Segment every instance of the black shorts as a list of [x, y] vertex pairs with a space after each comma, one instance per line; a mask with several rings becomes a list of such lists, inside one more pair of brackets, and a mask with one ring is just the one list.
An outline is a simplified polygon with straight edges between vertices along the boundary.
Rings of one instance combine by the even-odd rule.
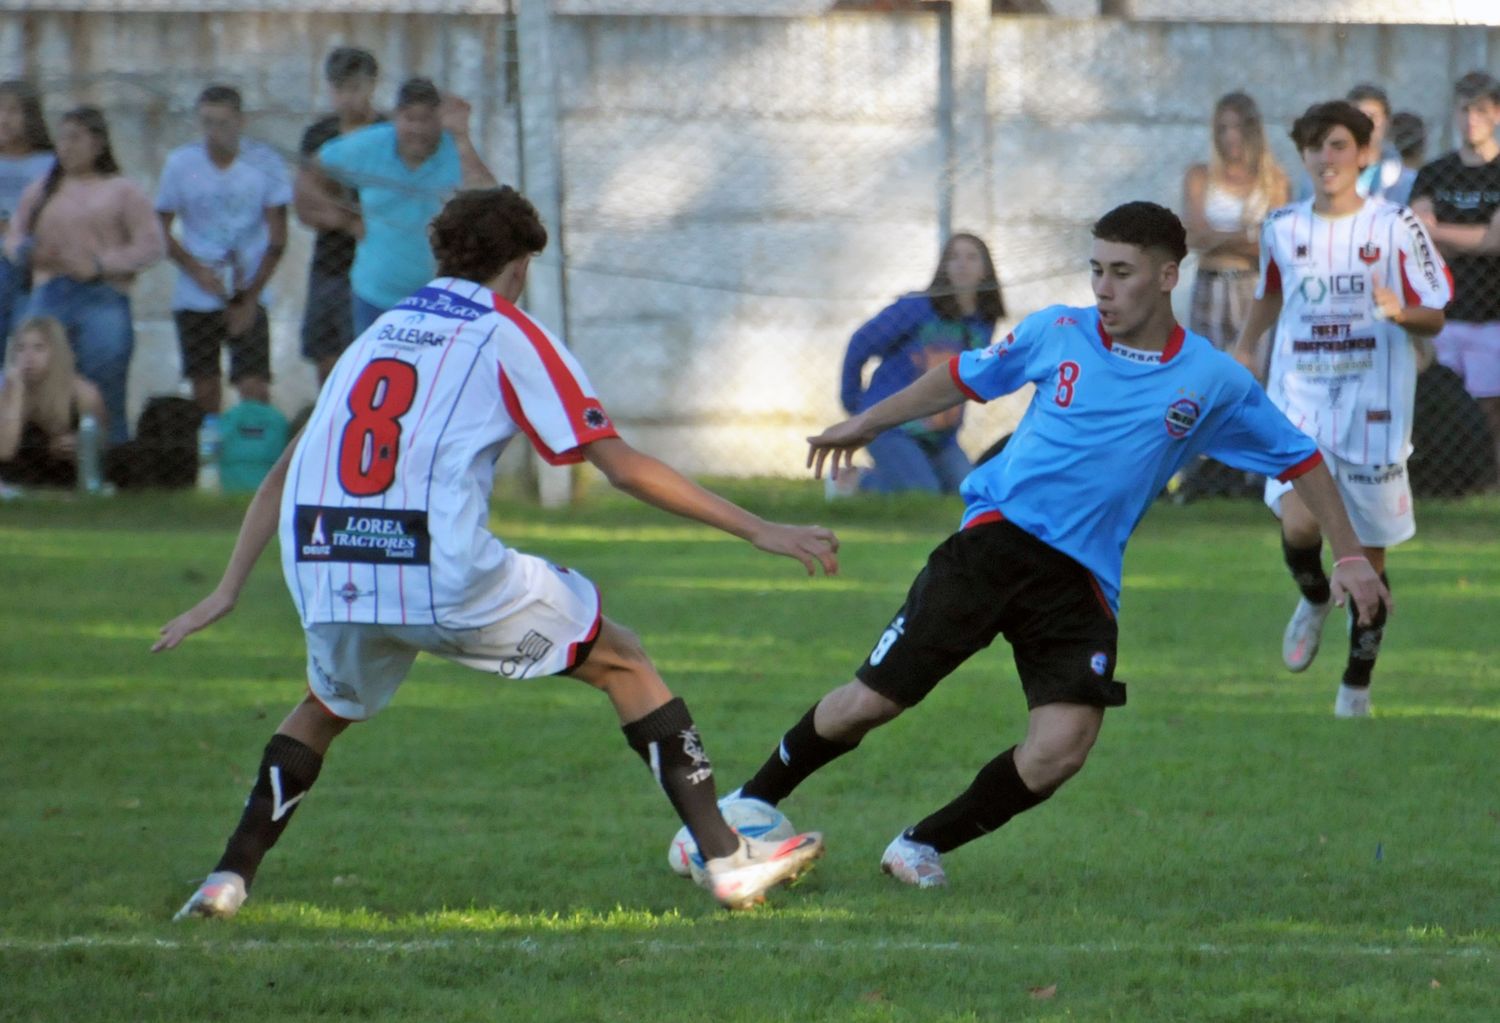
[[935, 549], [909, 591], [906, 601], [856, 675], [873, 689], [906, 708], [917, 704], [946, 676], [1001, 634], [1009, 641], [1029, 708], [1063, 702], [1108, 707], [1126, 703], [1125, 685], [1114, 679], [1118, 624], [1091, 571], [1008, 521], [995, 521], [960, 530]]
[[190, 380], [217, 378], [220, 373], [220, 348], [227, 343], [231, 354], [229, 381], [236, 382], [245, 377], [270, 378], [270, 345], [268, 319], [264, 306], [258, 306], [253, 324], [245, 333], [237, 337], [229, 337], [224, 310], [204, 312], [174, 309], [173, 316], [178, 334], [183, 376]]

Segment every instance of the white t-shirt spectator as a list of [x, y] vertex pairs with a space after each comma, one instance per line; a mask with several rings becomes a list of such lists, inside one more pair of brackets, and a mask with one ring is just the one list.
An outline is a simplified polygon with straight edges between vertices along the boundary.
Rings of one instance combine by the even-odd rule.
[[[223, 168], [215, 165], [202, 142], [189, 143], [170, 152], [162, 170], [156, 202], [157, 211], [174, 213], [180, 243], [192, 256], [225, 276], [227, 291], [249, 279], [259, 267], [269, 241], [264, 211], [292, 203], [292, 181], [285, 162], [273, 148], [246, 138], [232, 164]], [[185, 274], [180, 274], [172, 298], [172, 309], [208, 312], [224, 308], [224, 302], [201, 288]], [[262, 291], [261, 304], [270, 303], [269, 288]]]

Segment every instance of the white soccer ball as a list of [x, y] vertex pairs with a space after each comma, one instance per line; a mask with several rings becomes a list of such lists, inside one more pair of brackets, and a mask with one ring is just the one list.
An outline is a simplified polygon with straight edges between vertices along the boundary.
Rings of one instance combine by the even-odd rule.
[[[797, 833], [789, 819], [780, 810], [761, 800], [731, 796], [719, 800], [720, 810], [726, 821], [734, 830], [745, 837], [767, 841], [781, 841]], [[675, 835], [668, 850], [668, 860], [673, 872], [680, 876], [697, 878], [701, 874], [704, 864], [691, 833], [684, 825]]]

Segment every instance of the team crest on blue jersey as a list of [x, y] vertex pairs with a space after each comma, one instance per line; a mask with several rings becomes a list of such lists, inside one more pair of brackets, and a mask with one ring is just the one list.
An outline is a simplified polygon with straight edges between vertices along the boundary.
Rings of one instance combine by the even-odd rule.
[[1180, 439], [1186, 436], [1196, 424], [1201, 413], [1201, 409], [1197, 402], [1185, 397], [1175, 400], [1169, 407], [1164, 418], [1166, 429], [1170, 436]]
[[1101, 651], [1093, 654], [1090, 660], [1090, 669], [1097, 675], [1101, 677], [1105, 676], [1108, 668], [1108, 655]]
[[1379, 260], [1381, 253], [1381, 248], [1371, 243], [1367, 243], [1358, 250], [1358, 258], [1364, 263], [1368, 265], [1372, 265]]
[[976, 354], [976, 360], [987, 360], [1005, 354], [1014, 343], [1015, 339], [1014, 333], [1010, 332], [1004, 338], [993, 343]]

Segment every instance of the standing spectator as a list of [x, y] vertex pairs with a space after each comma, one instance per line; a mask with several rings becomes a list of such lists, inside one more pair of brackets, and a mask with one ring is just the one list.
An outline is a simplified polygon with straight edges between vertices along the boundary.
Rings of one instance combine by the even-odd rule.
[[[943, 364], [961, 352], [988, 346], [997, 321], [1005, 316], [1002, 293], [991, 255], [985, 243], [973, 234], [958, 233], [947, 241], [931, 282], [925, 291], [903, 296], [854, 332], [845, 355], [841, 378], [841, 403], [850, 414], [858, 413], [907, 386], [933, 366]], [[883, 493], [911, 490], [954, 493], [973, 466], [956, 441], [963, 409], [956, 407], [885, 431], [869, 445], [875, 469], [860, 476], [859, 489]], [[868, 388], [863, 387], [863, 368], [873, 358], [881, 359]]]
[[1388, 190], [1385, 197], [1389, 200], [1404, 205], [1410, 205], [1412, 190], [1418, 173], [1425, 162], [1426, 136], [1425, 126], [1419, 115], [1408, 111], [1401, 111], [1392, 116], [1389, 131], [1390, 142], [1401, 156], [1403, 168], [1399, 181]]
[[371, 106], [379, 66], [373, 55], [362, 49], [341, 46], [327, 55], [324, 74], [332, 93], [334, 112], [312, 123], [302, 137], [300, 151], [303, 161], [295, 180], [294, 207], [300, 221], [317, 233], [310, 265], [301, 342], [303, 356], [314, 363], [321, 385], [339, 356], [352, 340], [352, 312], [349, 273], [363, 228], [357, 193], [321, 172], [313, 160], [324, 143], [385, 119]]
[[1189, 166], [1184, 179], [1184, 217], [1189, 249], [1198, 253], [1198, 268], [1192, 294], [1189, 329], [1210, 339], [1221, 350], [1234, 345], [1254, 297], [1259, 249], [1259, 227], [1267, 212], [1287, 202], [1289, 188], [1286, 175], [1267, 148], [1262, 117], [1253, 98], [1239, 91], [1222, 96], [1215, 105], [1212, 124], [1212, 148], [1209, 162]]
[[[244, 399], [269, 404], [271, 383], [266, 286], [286, 247], [287, 207], [293, 198], [287, 167], [274, 149], [242, 137], [243, 118], [240, 92], [227, 85], [211, 85], [200, 94], [195, 107], [203, 139], [172, 150], [163, 168], [156, 202], [170, 257], [181, 271], [172, 299], [173, 315], [179, 338], [183, 374], [191, 383], [194, 400], [205, 413], [219, 413], [222, 403], [220, 349], [227, 344], [231, 353], [230, 379]], [[173, 222], [180, 222], [181, 239], [172, 235]]]
[[[0, 236], [4, 233], [26, 186], [48, 174], [55, 161], [51, 138], [46, 126], [39, 95], [33, 87], [22, 81], [0, 82]], [[22, 314], [29, 297], [24, 276], [25, 268], [17, 266], [0, 253], [0, 358], [4, 354], [7, 337]]]
[[77, 476], [77, 433], [82, 415], [91, 415], [102, 424], [105, 416], [102, 398], [97, 388], [75, 373], [74, 360], [63, 325], [52, 317], [38, 317], [21, 322], [6, 353], [4, 374], [0, 382], [0, 476], [6, 483], [46, 486], [73, 486]]
[[148, 194], [122, 175], [111, 148], [107, 122], [99, 109], [85, 106], [70, 110], [61, 120], [56, 139], [56, 163], [46, 177], [27, 186], [8, 229], [5, 246], [10, 259], [29, 253], [34, 284], [27, 315], [56, 317], [67, 329], [80, 372], [101, 390], [108, 415], [108, 441], [125, 442], [129, 434], [126, 412], [126, 382], [135, 339], [128, 289], [138, 273], [162, 259], [166, 246]]
[[380, 314], [433, 278], [435, 263], [428, 241], [427, 225], [453, 191], [495, 186], [495, 180], [474, 147], [469, 136], [470, 104], [455, 96], [442, 94], [428, 78], [411, 78], [399, 86], [393, 123], [372, 125], [328, 141], [318, 152], [318, 167], [335, 179], [359, 190], [363, 232], [358, 238], [350, 276], [353, 309], [352, 332], [360, 335]]
[[1423, 167], [1412, 189], [1412, 209], [1427, 224], [1440, 251], [1448, 258], [1454, 280], [1455, 300], [1448, 306], [1446, 327], [1434, 340], [1438, 361], [1458, 373], [1484, 412], [1500, 460], [1500, 144], [1494, 136], [1500, 121], [1500, 82], [1484, 72], [1471, 72], [1455, 83], [1455, 127], [1462, 142], [1459, 148]]

